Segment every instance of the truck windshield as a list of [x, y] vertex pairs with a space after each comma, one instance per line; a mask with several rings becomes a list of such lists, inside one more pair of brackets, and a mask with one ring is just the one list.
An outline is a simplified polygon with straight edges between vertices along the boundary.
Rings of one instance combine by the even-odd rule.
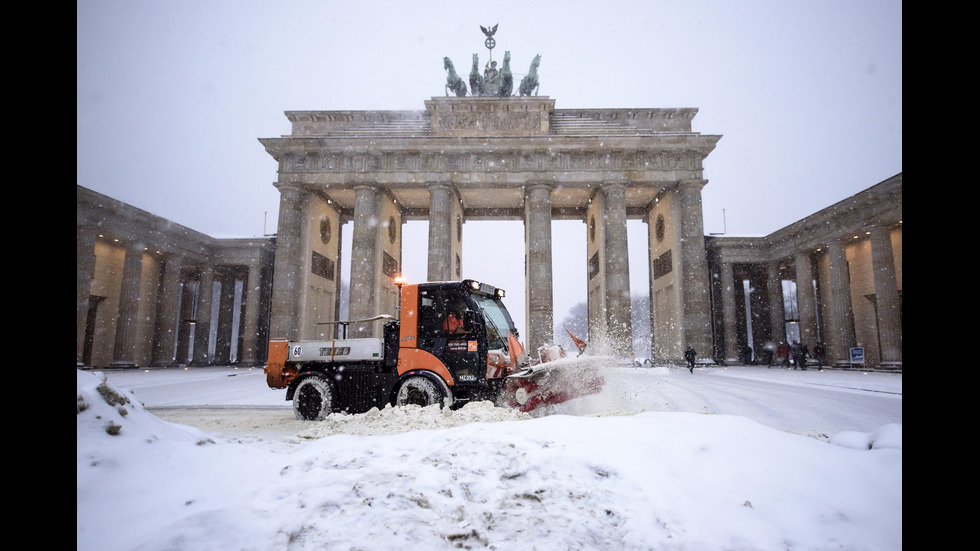
[[517, 331], [509, 314], [506, 308], [500, 300], [487, 296], [475, 293], [471, 296], [481, 309], [486, 320], [488, 339], [488, 347], [492, 349], [504, 348], [507, 343], [508, 332], [513, 332], [517, 337]]

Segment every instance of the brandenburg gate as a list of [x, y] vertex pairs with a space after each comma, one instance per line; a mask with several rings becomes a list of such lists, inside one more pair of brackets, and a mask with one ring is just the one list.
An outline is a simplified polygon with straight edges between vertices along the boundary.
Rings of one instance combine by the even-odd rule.
[[[722, 136], [692, 132], [694, 108], [559, 109], [548, 96], [448, 96], [427, 100], [423, 111], [287, 111], [292, 134], [259, 140], [278, 163], [277, 187], [281, 193], [274, 275], [270, 336], [291, 339], [331, 338], [339, 327], [321, 322], [337, 319], [340, 289], [341, 227], [352, 220], [349, 319], [364, 319], [397, 311], [397, 287], [392, 278], [401, 271], [402, 223], [411, 220], [428, 220], [428, 281], [462, 279], [462, 245], [467, 220], [522, 220], [525, 226], [526, 344], [530, 351], [553, 341], [552, 252], [551, 220], [576, 219], [586, 223], [589, 330], [590, 346], [627, 356], [631, 353], [630, 288], [626, 220], [643, 219], [649, 227], [652, 352], [657, 358], [680, 359], [688, 344], [705, 353], [712, 349], [709, 289], [702, 216], [703, 161]], [[350, 325], [348, 336], [381, 336], [381, 322]], [[501, 254], [502, 262], [514, 262], [514, 270], [523, 268], [510, 257]]]

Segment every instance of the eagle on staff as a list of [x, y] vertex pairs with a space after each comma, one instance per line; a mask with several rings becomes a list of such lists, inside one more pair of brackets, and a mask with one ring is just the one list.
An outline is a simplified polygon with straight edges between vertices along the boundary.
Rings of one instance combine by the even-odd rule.
[[496, 31], [499, 24], [494, 24], [489, 30], [481, 25], [480, 27], [482, 31], [487, 37], [485, 44], [488, 49], [492, 49], [495, 45], [495, 40], [493, 37]]

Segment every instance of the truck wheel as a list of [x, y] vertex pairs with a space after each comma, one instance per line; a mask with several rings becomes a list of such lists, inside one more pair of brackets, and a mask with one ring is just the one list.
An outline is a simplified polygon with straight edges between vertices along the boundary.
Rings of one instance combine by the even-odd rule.
[[396, 406], [402, 406], [412, 404], [424, 407], [435, 404], [441, 404], [444, 397], [442, 392], [438, 388], [435, 383], [424, 377], [418, 376], [414, 376], [406, 379], [402, 384], [398, 391], [396, 398]]
[[333, 393], [329, 383], [321, 377], [311, 376], [302, 380], [296, 387], [293, 400], [293, 407], [296, 417], [301, 420], [322, 420], [332, 411], [333, 399]]

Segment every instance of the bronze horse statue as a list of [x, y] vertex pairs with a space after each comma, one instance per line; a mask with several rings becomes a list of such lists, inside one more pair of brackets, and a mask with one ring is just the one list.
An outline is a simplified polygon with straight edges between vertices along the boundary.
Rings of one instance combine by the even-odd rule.
[[480, 96], [484, 95], [485, 88], [484, 83], [484, 77], [480, 74], [478, 66], [478, 54], [473, 54], [473, 62], [470, 74], [469, 76], [470, 88], [472, 95], [476, 96]]
[[497, 96], [507, 97], [511, 96], [513, 88], [513, 76], [510, 67], [510, 51], [505, 51], [504, 59], [502, 68], [500, 71], [500, 86]]
[[457, 97], [462, 97], [466, 95], [467, 91], [465, 83], [456, 73], [452, 62], [448, 57], [444, 57], [444, 67], [448, 72], [447, 81], [445, 86], [446, 96], [449, 96], [450, 89]]
[[536, 97], [539, 86], [539, 82], [537, 73], [537, 69], [540, 63], [540, 53], [534, 57], [530, 67], [529, 72], [522, 80], [519, 86], [519, 94], [522, 96], [528, 96], [534, 94]]

